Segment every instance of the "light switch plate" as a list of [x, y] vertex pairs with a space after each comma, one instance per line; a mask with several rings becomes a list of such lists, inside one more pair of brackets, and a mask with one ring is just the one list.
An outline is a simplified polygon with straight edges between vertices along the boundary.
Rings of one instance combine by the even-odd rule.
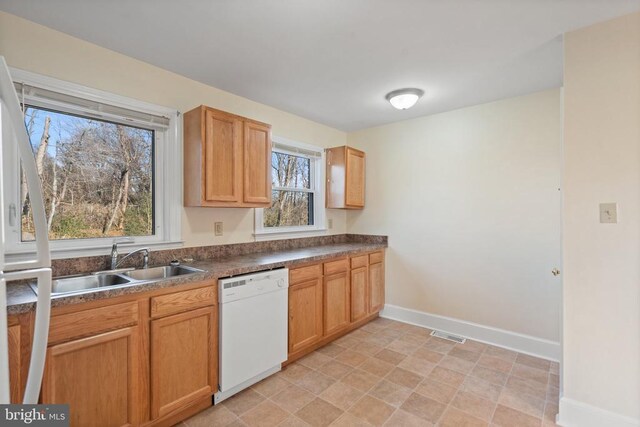
[[223, 222], [215, 222], [214, 225], [214, 235], [217, 236], [222, 236], [223, 234]]
[[599, 207], [600, 209], [600, 223], [617, 223], [617, 203], [600, 203]]

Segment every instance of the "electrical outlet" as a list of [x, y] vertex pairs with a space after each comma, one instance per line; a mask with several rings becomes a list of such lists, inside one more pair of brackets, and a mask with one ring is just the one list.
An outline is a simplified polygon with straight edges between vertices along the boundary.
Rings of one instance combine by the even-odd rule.
[[333, 219], [328, 219], [328, 228], [331, 229], [333, 228]]
[[599, 205], [600, 213], [600, 223], [617, 223], [617, 203], [602, 203]]
[[222, 236], [223, 234], [223, 222], [215, 222], [214, 225], [214, 232], [215, 236]]

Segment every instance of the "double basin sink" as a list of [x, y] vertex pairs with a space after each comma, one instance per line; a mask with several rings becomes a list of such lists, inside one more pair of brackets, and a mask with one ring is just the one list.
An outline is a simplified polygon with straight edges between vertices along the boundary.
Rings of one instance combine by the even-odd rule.
[[[138, 269], [127, 269], [112, 271], [97, 272], [92, 274], [80, 276], [73, 276], [57, 278], [52, 281], [52, 296], [66, 294], [87, 292], [95, 289], [121, 287], [138, 284], [138, 283], [155, 281], [202, 272], [203, 270], [191, 267], [179, 265], [177, 266], [170, 265], [157, 267]], [[37, 293], [37, 285], [31, 284], [32, 289]]]

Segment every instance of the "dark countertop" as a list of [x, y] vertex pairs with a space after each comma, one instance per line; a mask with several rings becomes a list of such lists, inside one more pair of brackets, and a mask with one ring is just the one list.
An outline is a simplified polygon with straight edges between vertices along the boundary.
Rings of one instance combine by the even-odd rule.
[[[52, 300], [52, 307], [56, 307], [115, 297], [158, 289], [166, 288], [189, 283], [226, 277], [283, 267], [292, 267], [301, 264], [349, 255], [360, 252], [373, 251], [388, 247], [382, 243], [337, 243], [303, 248], [254, 253], [194, 262], [186, 264], [203, 270], [203, 272], [156, 281], [146, 282], [139, 282], [123, 287], [98, 289], [82, 294], [55, 296]], [[13, 315], [28, 312], [35, 309], [36, 295], [27, 284], [9, 284], [7, 288], [8, 292], [8, 314]]]

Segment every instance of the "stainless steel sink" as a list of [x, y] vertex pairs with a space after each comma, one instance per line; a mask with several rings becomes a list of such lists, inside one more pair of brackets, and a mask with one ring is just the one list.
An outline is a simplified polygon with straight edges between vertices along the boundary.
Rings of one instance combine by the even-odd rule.
[[145, 281], [165, 279], [167, 278], [202, 272], [202, 270], [191, 267], [181, 266], [160, 266], [162, 267], [157, 267], [142, 269], [138, 269], [129, 271], [124, 274], [135, 280]]
[[[80, 293], [84, 291], [99, 288], [116, 286], [129, 284], [133, 281], [132, 279], [119, 274], [92, 274], [92, 275], [69, 277], [63, 277], [52, 280], [52, 295], [56, 295], [70, 293]], [[31, 284], [32, 289], [37, 293], [37, 287], [35, 284]]]
[[[59, 277], [52, 281], [52, 296], [56, 296], [66, 294], [83, 293], [102, 288], [128, 286], [144, 281], [154, 281], [201, 272], [204, 271], [196, 268], [184, 266], [163, 266], [154, 268], [138, 269], [125, 269], [96, 272], [88, 275], [78, 276]], [[37, 294], [37, 286], [34, 282], [29, 285]]]

